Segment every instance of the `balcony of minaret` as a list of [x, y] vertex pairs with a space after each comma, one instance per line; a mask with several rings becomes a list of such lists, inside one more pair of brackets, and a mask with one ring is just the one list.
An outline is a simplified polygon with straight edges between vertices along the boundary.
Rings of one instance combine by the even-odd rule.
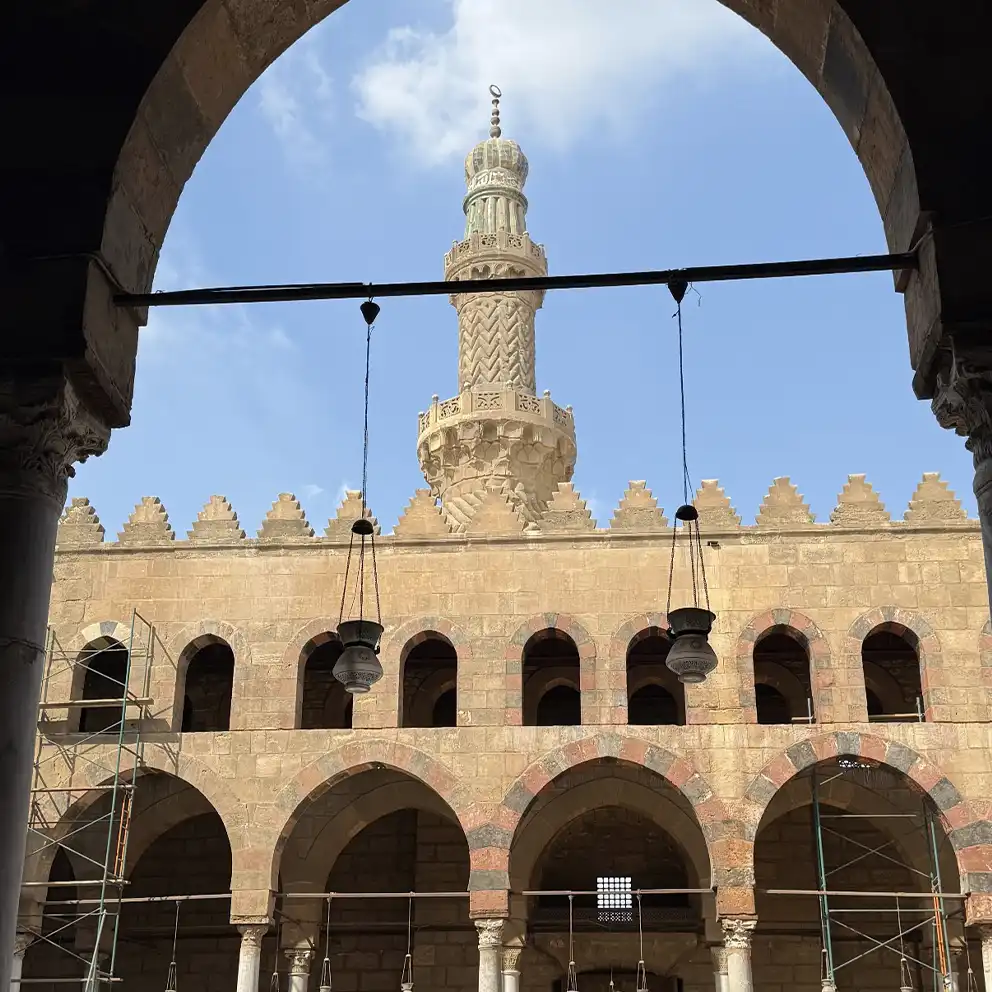
[[[455, 243], [445, 255], [445, 278], [451, 280], [519, 275], [542, 275], [547, 273], [547, 264], [544, 247], [533, 242], [527, 234], [517, 234], [501, 231], [494, 233], [473, 232], [467, 239]], [[519, 261], [523, 270], [515, 272], [510, 270]], [[488, 264], [488, 272], [483, 275], [483, 270]]]

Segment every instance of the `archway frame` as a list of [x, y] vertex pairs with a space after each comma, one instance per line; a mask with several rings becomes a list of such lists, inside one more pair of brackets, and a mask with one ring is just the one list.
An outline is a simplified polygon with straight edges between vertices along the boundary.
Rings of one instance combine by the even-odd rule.
[[[420, 645], [434, 640], [448, 646], [455, 653], [455, 669], [454, 688], [457, 695], [463, 657], [451, 635], [467, 646], [468, 639], [462, 631], [449, 621], [436, 617], [420, 618], [420, 627], [408, 637], [399, 649], [395, 667], [397, 687], [396, 727], [404, 726], [404, 710], [406, 703], [404, 687], [407, 661], [412, 651]], [[389, 642], [389, 661], [396, 653], [396, 646], [407, 629], [418, 625], [417, 621], [409, 620], [394, 631]], [[432, 686], [442, 682], [445, 687], [438, 694], [450, 687], [448, 678], [442, 678], [439, 672], [431, 680]], [[468, 719], [464, 721], [456, 716], [456, 724], [470, 721], [470, 714], [466, 713]], [[433, 622], [431, 626], [422, 626], [428, 620]]]
[[583, 726], [596, 721], [587, 701], [589, 694], [595, 691], [596, 684], [597, 654], [595, 641], [582, 624], [568, 613], [546, 613], [531, 618], [519, 626], [510, 639], [505, 650], [506, 695], [504, 717], [504, 724], [508, 726], [521, 726], [523, 722], [523, 678], [524, 652], [533, 637], [545, 631], [559, 631], [571, 639], [578, 653], [579, 661], [579, 689], [581, 700], [581, 717]]
[[[911, 610], [891, 606], [875, 608], [859, 616], [851, 625], [846, 636], [845, 655], [856, 660], [857, 667], [862, 673], [861, 683], [864, 688], [862, 649], [865, 639], [878, 630], [896, 630], [901, 628], [912, 633], [917, 642], [915, 646], [918, 660], [921, 690], [926, 721], [940, 720], [944, 715], [939, 704], [935, 707], [934, 697], [931, 690], [943, 684], [944, 664], [940, 642], [935, 631], [923, 615]], [[867, 707], [865, 703], [864, 718], [867, 721]]]
[[837, 718], [834, 710], [833, 681], [834, 676], [828, 641], [810, 617], [794, 609], [777, 608], [762, 613], [752, 618], [739, 634], [735, 650], [738, 685], [744, 722], [757, 724], [754, 649], [763, 637], [778, 631], [794, 639], [806, 651], [815, 721], [819, 723], [833, 722]]
[[736, 811], [749, 836], [748, 845], [739, 847], [739, 871], [754, 881], [754, 840], [765, 811], [779, 790], [800, 772], [818, 763], [841, 756], [860, 757], [885, 766], [901, 774], [932, 802], [955, 853], [960, 877], [960, 891], [969, 893], [967, 911], [969, 919], [987, 919], [992, 903], [992, 822], [971, 802], [965, 800], [958, 789], [939, 767], [906, 745], [870, 734], [851, 731], [842, 731], [824, 734], [799, 741], [776, 756], [751, 780]]
[[[251, 653], [249, 640], [241, 629], [225, 621], [208, 619], [186, 625], [174, 634], [169, 641], [169, 657], [174, 660], [175, 671], [172, 695], [173, 703], [169, 726], [175, 732], [179, 732], [181, 728], [187, 669], [194, 656], [203, 648], [215, 643], [224, 643], [231, 651], [234, 658], [234, 668], [232, 684], [230, 726], [232, 730], [240, 726], [237, 701], [240, 695], [237, 687], [250, 679]], [[155, 678], [155, 688], [164, 691], [165, 686]]]

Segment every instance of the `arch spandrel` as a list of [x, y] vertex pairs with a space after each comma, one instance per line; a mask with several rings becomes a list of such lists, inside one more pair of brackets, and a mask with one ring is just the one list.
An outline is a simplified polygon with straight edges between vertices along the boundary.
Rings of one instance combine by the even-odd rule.
[[294, 828], [309, 805], [342, 781], [366, 771], [383, 768], [401, 773], [435, 793], [450, 815], [465, 830], [467, 803], [460, 783], [445, 765], [424, 751], [403, 744], [381, 739], [372, 739], [347, 744], [322, 756], [301, 769], [270, 802], [252, 804], [249, 813], [253, 828], [249, 843], [242, 851], [234, 850], [234, 876], [251, 877], [252, 883], [246, 888], [271, 890], [276, 887], [281, 857]]
[[860, 732], [841, 731], [808, 738], [793, 745], [767, 763], [760, 773], [751, 780], [737, 808], [738, 817], [745, 829], [749, 845], [741, 848], [742, 868], [749, 871], [753, 880], [753, 842], [766, 811], [780, 791], [801, 772], [817, 764], [839, 757], [862, 758], [891, 770], [902, 777], [930, 801], [954, 850], [960, 875], [960, 892], [992, 893], [992, 873], [987, 869], [992, 853], [992, 823], [970, 802], [966, 801], [962, 794], [940, 767], [903, 743]]

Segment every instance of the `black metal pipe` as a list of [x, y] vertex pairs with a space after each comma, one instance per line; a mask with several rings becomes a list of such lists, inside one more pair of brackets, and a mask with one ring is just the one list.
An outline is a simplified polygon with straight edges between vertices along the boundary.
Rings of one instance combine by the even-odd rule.
[[701, 267], [633, 272], [423, 282], [385, 283], [324, 283], [210, 288], [136, 294], [119, 294], [114, 297], [115, 304], [124, 307], [188, 306], [352, 299], [549, 290], [664, 285], [677, 280], [693, 283], [906, 270], [919, 267], [915, 251], [893, 254]]

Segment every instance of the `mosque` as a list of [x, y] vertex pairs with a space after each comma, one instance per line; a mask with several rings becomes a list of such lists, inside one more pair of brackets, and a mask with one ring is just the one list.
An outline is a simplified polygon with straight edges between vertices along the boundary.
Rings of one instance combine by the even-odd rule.
[[[546, 274], [546, 251], [527, 232], [527, 158], [501, 131], [497, 108], [491, 132], [466, 157], [465, 233], [443, 259], [458, 324], [458, 396], [432, 399], [417, 421], [417, 451], [425, 480], [388, 536], [358, 493], [350, 493], [319, 537], [293, 494], [279, 494], [255, 538], [248, 538], [226, 498], [212, 495], [184, 539], [177, 539], [161, 501], [145, 496], [113, 542], [87, 499], [74, 498], [60, 521], [15, 962], [15, 982], [58, 992], [65, 983], [148, 992], [385, 992], [396, 989], [438, 992], [804, 992], [992, 989], [992, 635], [980, 528], [936, 474], [925, 474], [902, 519], [894, 519], [862, 474], [849, 477], [828, 522], [817, 522], [788, 478], [775, 479], [753, 523], [745, 525], [715, 480], [695, 492], [717, 666], [700, 680], [679, 680], [667, 606], [691, 600], [690, 560], [673, 552], [673, 526], [643, 480], [631, 482], [606, 527], [598, 526], [571, 481], [577, 450], [576, 418], [535, 381], [535, 323], [541, 292], [458, 293], [459, 280]], [[367, 692], [347, 692], [341, 679], [340, 611], [359, 520], [361, 542], [374, 541], [382, 623], [378, 678]]]

